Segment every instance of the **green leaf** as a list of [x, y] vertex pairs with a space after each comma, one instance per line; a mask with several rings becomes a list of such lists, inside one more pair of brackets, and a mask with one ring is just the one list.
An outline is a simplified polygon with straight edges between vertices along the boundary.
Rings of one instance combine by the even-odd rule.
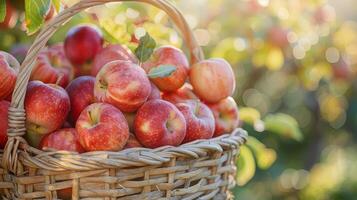
[[266, 116], [264, 120], [265, 124], [265, 129], [271, 132], [279, 134], [288, 138], [291, 138], [300, 141], [304, 138], [300, 130], [299, 126], [297, 122], [294, 118], [289, 115], [281, 113], [277, 113], [279, 114], [273, 114]]
[[51, 0], [25, 0], [25, 18], [27, 29], [27, 33], [31, 35], [32, 34], [39, 30], [43, 23], [44, 23], [44, 19], [51, 5]]
[[250, 107], [242, 107], [239, 111], [240, 119], [244, 122], [248, 124], [252, 125], [259, 120], [260, 120], [261, 116], [258, 110], [255, 109]]
[[171, 65], [160, 65], [157, 67], [155, 67], [150, 70], [148, 74], [148, 77], [151, 78], [163, 78], [169, 76], [176, 71], [176, 67]]
[[136, 55], [138, 59], [141, 63], [146, 61], [149, 59], [153, 52], [156, 46], [156, 43], [154, 39], [147, 33], [146, 34], [146, 35], [140, 38], [140, 40], [139, 45], [135, 51], [135, 55]]
[[249, 136], [247, 144], [253, 151], [257, 161], [258, 167], [261, 169], [266, 169], [270, 168], [272, 164], [276, 161], [277, 155], [275, 151], [275, 150], [268, 148], [261, 142], [257, 139], [255, 137]]
[[61, 6], [61, 0], [52, 0], [52, 4], [53, 4], [58, 14], [59, 10], [60, 12]]
[[6, 0], [0, 0], [0, 22], [3, 22], [5, 20], [6, 14]]
[[237, 179], [237, 184], [241, 186], [244, 185], [253, 178], [254, 175], [256, 170], [256, 166], [253, 154], [251, 150], [247, 147], [245, 146], [241, 146], [240, 149], [240, 155], [238, 159], [236, 164], [237, 166], [237, 174], [236, 181]]

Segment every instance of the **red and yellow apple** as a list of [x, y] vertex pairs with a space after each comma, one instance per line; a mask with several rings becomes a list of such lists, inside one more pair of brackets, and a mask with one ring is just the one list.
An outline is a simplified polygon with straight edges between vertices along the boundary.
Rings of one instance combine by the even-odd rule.
[[165, 100], [170, 102], [174, 104], [185, 102], [188, 100], [199, 100], [199, 99], [195, 94], [193, 91], [192, 85], [185, 83], [182, 87], [177, 90], [173, 92], [166, 92], [162, 93], [161, 97]]
[[62, 87], [66, 87], [73, 78], [74, 74], [72, 66], [64, 54], [63, 45], [59, 44], [50, 47], [39, 54], [36, 61], [34, 68], [31, 74], [30, 80], [37, 80], [41, 81], [45, 83], [56, 83]]
[[18, 70], [19, 64], [14, 57], [9, 54], [5, 52], [0, 51], [0, 100], [6, 99], [7, 97], [11, 95], [14, 89], [16, 81]]
[[83, 110], [78, 119], [76, 125], [76, 129], [78, 133], [78, 139], [80, 143], [86, 151], [118, 151], [123, 149], [129, 137], [129, 128], [125, 118], [121, 111], [115, 107], [109, 104], [101, 103], [94, 103], [89, 106], [84, 110]]
[[183, 142], [185, 143], [200, 139], [207, 139], [212, 138], [215, 130], [215, 119], [213, 115], [211, 110], [204, 104], [196, 100], [191, 100], [184, 103], [179, 103], [175, 106], [181, 111], [185, 118], [187, 127], [186, 130], [186, 134], [185, 138]]
[[102, 67], [106, 64], [112, 61], [119, 60], [130, 61], [134, 63], [138, 63], [136, 58], [131, 51], [127, 47], [122, 45], [117, 44], [115, 45], [109, 45], [101, 50], [95, 57], [93, 61], [93, 65], [91, 70], [91, 74], [92, 76], [96, 76]]
[[7, 136], [8, 122], [8, 110], [10, 106], [10, 102], [3, 100], [1, 100], [0, 103], [0, 148], [3, 149], [4, 149], [5, 146], [8, 138]]
[[65, 121], [70, 110], [70, 100], [66, 91], [61, 87], [57, 85], [53, 84], [46, 84], [42, 82], [38, 81], [31, 81], [28, 85], [25, 99], [26, 121], [26, 126], [27, 132], [26, 136], [30, 144], [37, 148], [41, 139], [45, 134], [50, 133], [62, 127]]
[[103, 102], [111, 104], [115, 106], [124, 112], [133, 112], [137, 110], [148, 98], [151, 92], [151, 87], [150, 82], [144, 70], [136, 64], [128, 61], [122, 61], [114, 61], [107, 64], [100, 70], [96, 78], [96, 82], [94, 88], [94, 93], [95, 97], [99, 102]]
[[97, 54], [102, 48], [103, 43], [103, 39], [101, 31], [95, 26], [91, 25], [81, 25], [73, 27], [69, 30], [65, 39], [64, 44], [65, 53], [68, 58], [75, 67], [75, 71], [76, 75], [90, 75], [91, 71], [91, 68], [93, 60]]
[[77, 134], [76, 129], [72, 128], [63, 128], [65, 129], [60, 129], [54, 132], [45, 135], [42, 139], [39, 145], [39, 148], [42, 149], [49, 148], [59, 150], [73, 151], [74, 152], [83, 153], [84, 151], [83, 147], [82, 147], [77, 139]]
[[135, 134], [137, 138], [143, 146], [150, 148], [154, 148], [167, 145], [176, 146], [180, 145], [184, 139], [186, 134], [186, 122], [184, 117], [182, 113], [172, 104], [166, 101], [158, 99], [147, 101], [144, 105], [138, 109], [135, 119], [134, 124]]
[[171, 65], [176, 67], [176, 71], [170, 75], [166, 77], [151, 78], [151, 81], [162, 91], [171, 92], [176, 90], [180, 88], [184, 84], [187, 77], [189, 68], [189, 64], [187, 59], [184, 53], [179, 49], [172, 46], [162, 46], [154, 51], [151, 59], [144, 64], [143, 67], [148, 74], [151, 69], [157, 67], [161, 65]]
[[82, 76], [75, 79], [67, 86], [66, 90], [69, 96], [71, 103], [71, 110], [69, 114], [69, 121], [71, 124], [75, 124], [80, 114], [84, 109], [95, 101], [94, 94], [94, 90], [95, 78], [90, 76]]
[[233, 94], [235, 87], [235, 78], [234, 73], [230, 65], [226, 60], [218, 58], [214, 58], [212, 59], [204, 60], [197, 63], [192, 66], [190, 72], [190, 81], [193, 87], [194, 92], [199, 98], [205, 102], [210, 103], [215, 103]]
[[217, 103], [208, 105], [212, 111], [215, 118], [215, 127], [214, 138], [223, 134], [232, 132], [234, 129], [238, 127], [239, 123], [239, 117], [238, 108], [236, 103], [232, 97], [227, 97], [229, 98], [224, 99]]

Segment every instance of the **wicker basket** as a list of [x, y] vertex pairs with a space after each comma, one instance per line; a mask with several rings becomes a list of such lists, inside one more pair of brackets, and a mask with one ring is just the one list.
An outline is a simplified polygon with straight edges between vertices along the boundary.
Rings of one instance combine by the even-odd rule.
[[247, 132], [239, 128], [229, 134], [208, 140], [199, 140], [176, 147], [167, 146], [154, 149], [138, 148], [128, 149], [118, 152], [91, 152], [80, 154], [64, 151], [42, 151], [28, 145], [22, 136], [26, 133], [24, 102], [27, 84], [37, 55], [57, 29], [75, 14], [87, 8], [113, 1], [134, 1], [148, 3], [166, 12], [180, 31], [190, 52], [191, 64], [203, 59], [203, 54], [181, 13], [170, 3], [165, 0], [83, 0], [60, 13], [41, 30], [30, 49], [21, 67], [9, 111], [9, 128], [8, 133], [9, 139], [2, 155], [2, 179], [0, 185], [3, 191], [3, 199], [58, 199], [58, 191], [68, 188], [72, 188], [71, 199], [133, 199], [137, 198], [146, 199], [227, 199], [228, 189], [234, 186], [235, 164], [235, 159], [239, 152], [239, 146], [246, 142]]

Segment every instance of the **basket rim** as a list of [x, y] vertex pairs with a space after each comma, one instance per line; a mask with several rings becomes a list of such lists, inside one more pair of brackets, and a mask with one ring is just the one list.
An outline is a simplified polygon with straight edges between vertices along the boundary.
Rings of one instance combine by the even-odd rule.
[[78, 171], [97, 170], [105, 168], [124, 168], [136, 166], [159, 165], [170, 161], [171, 158], [182, 157], [195, 159], [206, 156], [211, 152], [222, 152], [225, 150], [230, 150], [237, 149], [247, 141], [248, 137], [248, 132], [241, 128], [237, 128], [229, 134], [224, 134], [215, 138], [198, 140], [175, 147], [173, 146], [164, 146], [153, 149], [145, 148], [131, 148], [115, 152], [105, 151], [97, 151], [82, 153], [80, 154], [75, 152], [63, 151], [59, 151], [51, 149], [39, 150], [24, 143], [20, 144], [19, 149], [19, 159], [26, 165], [37, 168], [53, 171]]

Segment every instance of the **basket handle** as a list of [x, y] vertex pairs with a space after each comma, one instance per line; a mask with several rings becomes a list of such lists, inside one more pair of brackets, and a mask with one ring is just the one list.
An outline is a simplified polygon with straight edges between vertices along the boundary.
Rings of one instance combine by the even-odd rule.
[[82, 0], [72, 6], [66, 9], [61, 12], [41, 29], [35, 40], [31, 46], [26, 57], [21, 66], [13, 94], [10, 108], [9, 109], [9, 120], [8, 141], [5, 147], [2, 163], [4, 169], [16, 173], [17, 165], [17, 150], [21, 143], [26, 145], [26, 141], [22, 137], [26, 132], [25, 122], [26, 118], [24, 107], [24, 102], [26, 93], [27, 85], [37, 57], [39, 53], [45, 46], [47, 42], [56, 31], [60, 27], [76, 14], [85, 9], [111, 2], [141, 2], [150, 4], [164, 11], [171, 19], [180, 31], [190, 52], [190, 58], [191, 64], [198, 62], [204, 58], [202, 50], [195, 39], [191, 30], [181, 12], [176, 8], [167, 0]]

